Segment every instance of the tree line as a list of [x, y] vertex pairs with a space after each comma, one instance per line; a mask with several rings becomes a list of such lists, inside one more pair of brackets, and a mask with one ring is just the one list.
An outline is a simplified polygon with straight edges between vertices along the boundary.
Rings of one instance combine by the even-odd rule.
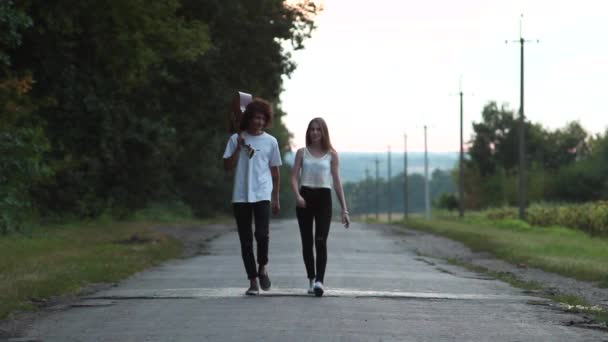
[[[528, 204], [541, 202], [562, 203], [582, 203], [608, 199], [608, 131], [602, 134], [590, 134], [576, 121], [569, 122], [562, 127], [554, 130], [543, 127], [541, 123], [534, 123], [525, 119], [525, 156], [528, 167], [527, 178], [527, 194]], [[517, 205], [519, 200], [519, 147], [518, 142], [519, 122], [514, 111], [505, 104], [500, 106], [494, 101], [490, 101], [483, 108], [481, 121], [473, 123], [473, 133], [468, 143], [464, 163], [464, 188], [465, 208], [474, 210]], [[345, 192], [350, 198], [354, 213], [374, 213], [376, 206], [375, 197], [378, 192], [379, 212], [386, 212], [390, 207], [393, 212], [403, 212], [404, 177], [402, 173], [389, 180], [380, 179], [378, 184], [370, 178], [357, 182], [345, 184]], [[456, 164], [452, 172], [435, 170], [429, 180], [430, 200], [434, 205], [449, 209], [458, 209], [457, 186], [460, 166]], [[424, 212], [424, 175], [411, 173], [408, 177], [408, 202], [410, 212]]]
[[[404, 197], [405, 185], [404, 173], [402, 172], [390, 178], [390, 181], [384, 178], [377, 179], [370, 177], [358, 182], [348, 182], [344, 184], [344, 190], [350, 210], [353, 214], [363, 215], [367, 214], [374, 215], [377, 211], [381, 214], [386, 213], [390, 210], [393, 213], [403, 213], [405, 209]], [[429, 197], [432, 204], [438, 205], [441, 199], [443, 194], [450, 194], [455, 192], [457, 188], [452, 178], [452, 172], [446, 170], [436, 169], [431, 172], [429, 179]], [[407, 188], [408, 212], [424, 212], [425, 208], [425, 182], [424, 175], [417, 173], [407, 175]]]
[[290, 75], [296, 67], [290, 52], [301, 48], [315, 27], [314, 19], [320, 8], [307, 0], [289, 6], [281, 0], [246, 0], [234, 1], [212, 0], [118, 1], [68, 0], [64, 1], [2, 0], [0, 6], [0, 228], [5, 232], [17, 229], [25, 219], [35, 214], [43, 218], [70, 216], [86, 218], [108, 213], [117, 217], [126, 217], [135, 210], [160, 201], [181, 201], [190, 206], [196, 215], [204, 216], [228, 210], [231, 184], [221, 168], [221, 156], [227, 139], [226, 116], [233, 95], [238, 89], [265, 98], [275, 105], [275, 118], [271, 133], [278, 139], [285, 153], [289, 148], [290, 134], [283, 123], [279, 100], [283, 75]]
[[[602, 134], [590, 134], [576, 121], [566, 123], [563, 127], [553, 130], [543, 127], [541, 123], [535, 123], [525, 120], [525, 159], [529, 168], [527, 174], [527, 198], [529, 202], [556, 202], [579, 203], [599, 200], [608, 198], [608, 130]], [[490, 102], [482, 109], [482, 121], [473, 124], [473, 135], [469, 144], [468, 157], [465, 163], [465, 206], [474, 209], [499, 206], [516, 205], [518, 201], [519, 162], [518, 141], [518, 119], [514, 111], [509, 109], [507, 105], [498, 106], [496, 102]]]

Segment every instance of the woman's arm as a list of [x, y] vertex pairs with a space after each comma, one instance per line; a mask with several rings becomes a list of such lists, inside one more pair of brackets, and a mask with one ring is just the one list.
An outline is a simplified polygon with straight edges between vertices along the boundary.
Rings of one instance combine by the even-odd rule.
[[290, 181], [291, 179], [291, 188], [295, 196], [296, 200], [296, 205], [299, 207], [305, 207], [306, 205], [305, 201], [300, 194], [299, 189], [299, 177], [302, 166], [303, 153], [303, 149], [299, 149], [296, 153], [293, 168], [292, 166]]
[[338, 153], [332, 150], [331, 154], [332, 158], [331, 163], [331, 172], [333, 180], [333, 185], [342, 210], [342, 222], [347, 229], [349, 227], [350, 223], [349, 213], [347, 207], [341, 182], [339, 170], [339, 160]]
[[273, 188], [271, 196], [272, 201], [272, 211], [274, 215], [278, 215], [280, 211], [279, 191], [280, 189], [280, 171], [279, 166], [275, 166], [270, 168], [271, 172], [273, 187]]

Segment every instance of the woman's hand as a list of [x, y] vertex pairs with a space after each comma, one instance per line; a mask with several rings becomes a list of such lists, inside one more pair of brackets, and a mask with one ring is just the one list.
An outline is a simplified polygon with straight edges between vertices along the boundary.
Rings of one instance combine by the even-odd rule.
[[300, 195], [299, 194], [296, 198], [296, 203], [297, 207], [304, 208], [306, 207], [306, 202], [304, 198]]
[[272, 212], [275, 216], [280, 214], [280, 202], [277, 200], [275, 200], [271, 202]]
[[350, 224], [349, 212], [345, 210], [343, 210], [342, 213], [342, 223], [343, 223], [345, 228], [349, 228]]

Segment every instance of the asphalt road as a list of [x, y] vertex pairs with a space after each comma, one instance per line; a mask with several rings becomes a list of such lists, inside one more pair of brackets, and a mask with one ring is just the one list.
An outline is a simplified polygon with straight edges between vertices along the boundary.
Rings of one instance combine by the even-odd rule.
[[416, 255], [402, 240], [407, 237], [394, 235], [371, 225], [354, 224], [348, 231], [336, 222], [332, 225], [329, 241], [329, 258], [326, 276], [326, 292], [323, 298], [306, 295], [307, 279], [301, 255], [298, 229], [295, 221], [273, 221], [271, 225], [270, 260], [269, 268], [273, 289], [256, 297], [244, 296], [247, 282], [239, 251], [238, 238], [235, 231], [224, 234], [211, 243], [208, 254], [188, 259], [172, 261], [154, 269], [136, 275], [108, 291], [100, 292], [85, 298], [68, 309], [51, 314], [33, 323], [24, 336], [16, 341], [321, 341], [608, 341], [608, 333], [567, 325], [571, 320], [581, 320], [578, 316], [548, 307], [546, 300], [531, 296], [502, 282], [445, 263], [439, 260]]

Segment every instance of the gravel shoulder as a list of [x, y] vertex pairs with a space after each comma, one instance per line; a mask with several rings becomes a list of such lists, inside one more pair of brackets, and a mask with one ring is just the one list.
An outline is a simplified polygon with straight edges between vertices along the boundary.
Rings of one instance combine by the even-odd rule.
[[404, 228], [400, 226], [378, 224], [376, 227], [391, 234], [395, 234], [401, 237], [401, 242], [409, 249], [415, 250], [420, 255], [444, 259], [458, 260], [464, 263], [485, 268], [490, 271], [507, 273], [522, 281], [540, 283], [543, 288], [543, 292], [548, 295], [573, 295], [584, 299], [594, 306], [599, 306], [608, 311], [608, 289], [596, 287], [592, 282], [582, 281], [522, 265], [515, 265], [496, 258], [485, 252], [474, 252], [462, 243], [440, 236], [416, 230]]

